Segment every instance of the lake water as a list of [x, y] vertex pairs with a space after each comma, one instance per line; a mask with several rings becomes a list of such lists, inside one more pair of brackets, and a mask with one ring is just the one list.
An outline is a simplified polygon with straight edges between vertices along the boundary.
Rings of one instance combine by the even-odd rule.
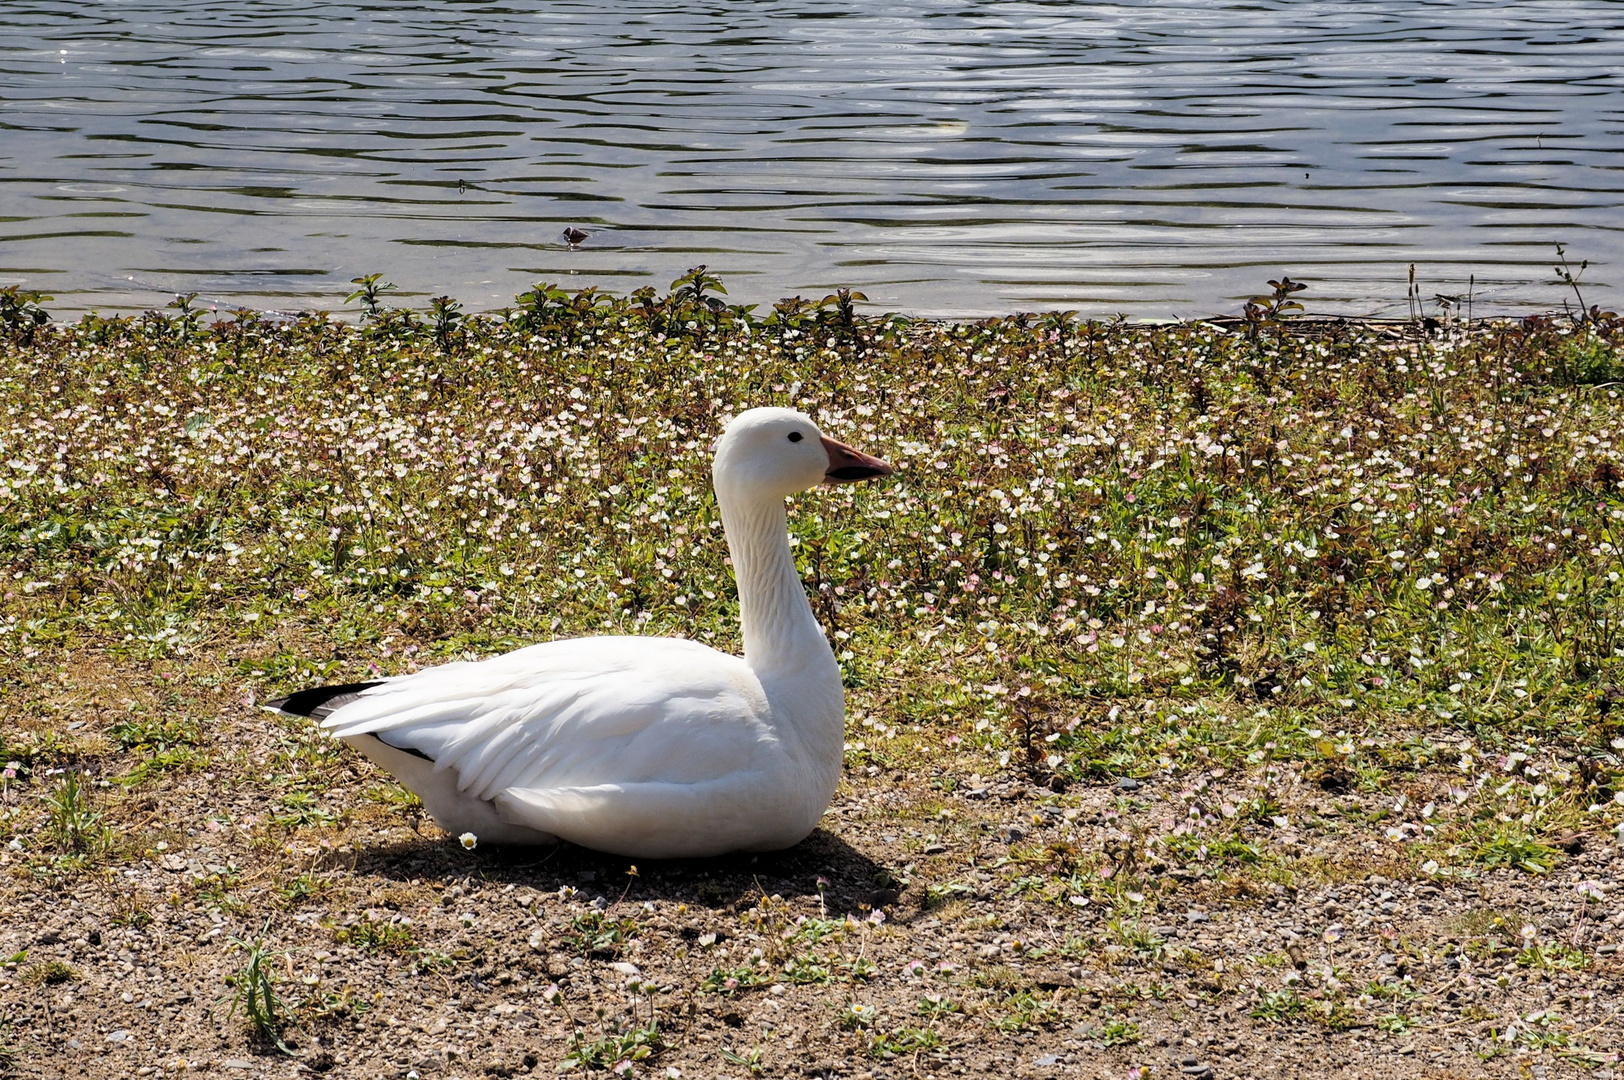
[[[54, 293], [56, 311], [158, 307], [182, 290], [221, 306], [339, 309], [351, 277], [381, 270], [414, 305], [446, 292], [473, 308], [499, 307], [537, 279], [627, 291], [708, 263], [743, 303], [856, 286], [878, 307], [934, 315], [1059, 308], [1150, 317], [1230, 312], [1280, 271], [1311, 284], [1303, 297], [1316, 311], [1404, 313], [1407, 264], [1415, 263], [1423, 295], [1474, 293], [1478, 313], [1558, 305], [1565, 295], [1550, 271], [1557, 242], [1590, 263], [1591, 299], [1617, 304], [1624, 234], [1624, 4], [1607, 0], [1252, 0], [1242, 3], [769, 0], [604, 0], [529, 4], [134, 0], [10, 0], [0, 5], [0, 280]], [[576, 252], [558, 240], [566, 224], [596, 233]]]

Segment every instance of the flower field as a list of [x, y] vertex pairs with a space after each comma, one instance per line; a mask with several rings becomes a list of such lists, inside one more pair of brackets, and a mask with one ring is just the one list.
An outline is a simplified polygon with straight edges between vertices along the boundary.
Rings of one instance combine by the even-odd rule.
[[[1284, 1075], [1278, 1052], [1309, 1031], [1357, 1076], [1382, 1054], [1433, 1053], [1437, 1070], [1608, 1067], [1596, 1024], [1617, 1007], [1620, 843], [1624, 843], [1624, 580], [1624, 325], [1539, 318], [1488, 325], [1100, 324], [1056, 314], [957, 324], [857, 315], [850, 296], [780, 304], [767, 319], [715, 302], [716, 281], [700, 272], [663, 297], [535, 289], [504, 319], [467, 316], [442, 297], [426, 317], [382, 306], [373, 291], [361, 325], [196, 310], [59, 325], [12, 320], [0, 346], [0, 893], [23, 918], [0, 930], [0, 1062], [25, 1075], [236, 1061], [284, 1075], [288, 1054], [355, 1075], [470, 1075], [556, 1066], [709, 1077], [825, 1067], [825, 1075], [947, 1075], [1017, 1058], [1036, 1075], [1128, 1076], [1130, 1069]], [[729, 415], [762, 403], [802, 407], [831, 435], [891, 461], [891, 481], [802, 495], [790, 516], [805, 582], [847, 678], [847, 780], [817, 837], [781, 857], [637, 868], [587, 853], [467, 851], [422, 823], [410, 796], [339, 744], [252, 704], [310, 683], [349, 681], [587, 632], [681, 635], [737, 650], [737, 605], [708, 474], [711, 443]], [[269, 970], [270, 1004], [248, 992], [248, 970]], [[1281, 922], [1282, 932], [1248, 939], [1247, 919]]]

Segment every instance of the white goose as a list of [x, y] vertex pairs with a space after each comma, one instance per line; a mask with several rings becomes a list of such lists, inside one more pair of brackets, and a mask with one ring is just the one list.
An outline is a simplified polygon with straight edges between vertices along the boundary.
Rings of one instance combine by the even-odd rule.
[[641, 857], [689, 857], [786, 848], [810, 834], [832, 797], [842, 765], [844, 698], [838, 667], [805, 595], [788, 540], [785, 498], [812, 487], [890, 475], [889, 465], [824, 436], [806, 415], [787, 409], [758, 407], [730, 422], [716, 447], [713, 480], [737, 579], [744, 652], [742, 659], [685, 639], [605, 636], [546, 642], [478, 662], [451, 663], [382, 681], [309, 689], [266, 704], [285, 714], [311, 717], [401, 780], [442, 828], [494, 843], [549, 844], [562, 840], [610, 853]]

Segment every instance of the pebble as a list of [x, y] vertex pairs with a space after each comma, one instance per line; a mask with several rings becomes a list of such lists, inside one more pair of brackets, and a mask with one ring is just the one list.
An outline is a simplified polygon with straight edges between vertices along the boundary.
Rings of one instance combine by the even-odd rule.
[[107, 1041], [115, 1043], [122, 1043], [128, 1040], [132, 1033], [126, 1029], [120, 1029], [109, 1033], [106, 1037]]
[[1117, 780], [1115, 787], [1120, 790], [1132, 791], [1140, 789], [1142, 785], [1138, 780], [1130, 777], [1122, 777]]
[[1210, 1075], [1212, 1070], [1210, 1065], [1203, 1064], [1193, 1058], [1187, 1058], [1181, 1061], [1180, 1072], [1186, 1075], [1198, 1077], [1205, 1077]]
[[1040, 1067], [1050, 1067], [1058, 1065], [1060, 1061], [1059, 1055], [1051, 1054], [1038, 1056], [1034, 1061], [1034, 1065]]
[[226, 1059], [221, 1063], [224, 1068], [236, 1070], [251, 1070], [256, 1066], [253, 1061], [246, 1059]]

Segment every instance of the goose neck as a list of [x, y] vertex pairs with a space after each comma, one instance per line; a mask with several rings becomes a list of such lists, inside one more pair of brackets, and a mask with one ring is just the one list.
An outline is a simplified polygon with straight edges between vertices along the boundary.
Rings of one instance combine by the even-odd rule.
[[810, 668], [834, 667], [833, 656], [812, 611], [795, 565], [788, 534], [786, 509], [782, 500], [722, 500], [720, 509], [737, 580], [745, 661], [759, 674], [770, 672], [787, 674]]

